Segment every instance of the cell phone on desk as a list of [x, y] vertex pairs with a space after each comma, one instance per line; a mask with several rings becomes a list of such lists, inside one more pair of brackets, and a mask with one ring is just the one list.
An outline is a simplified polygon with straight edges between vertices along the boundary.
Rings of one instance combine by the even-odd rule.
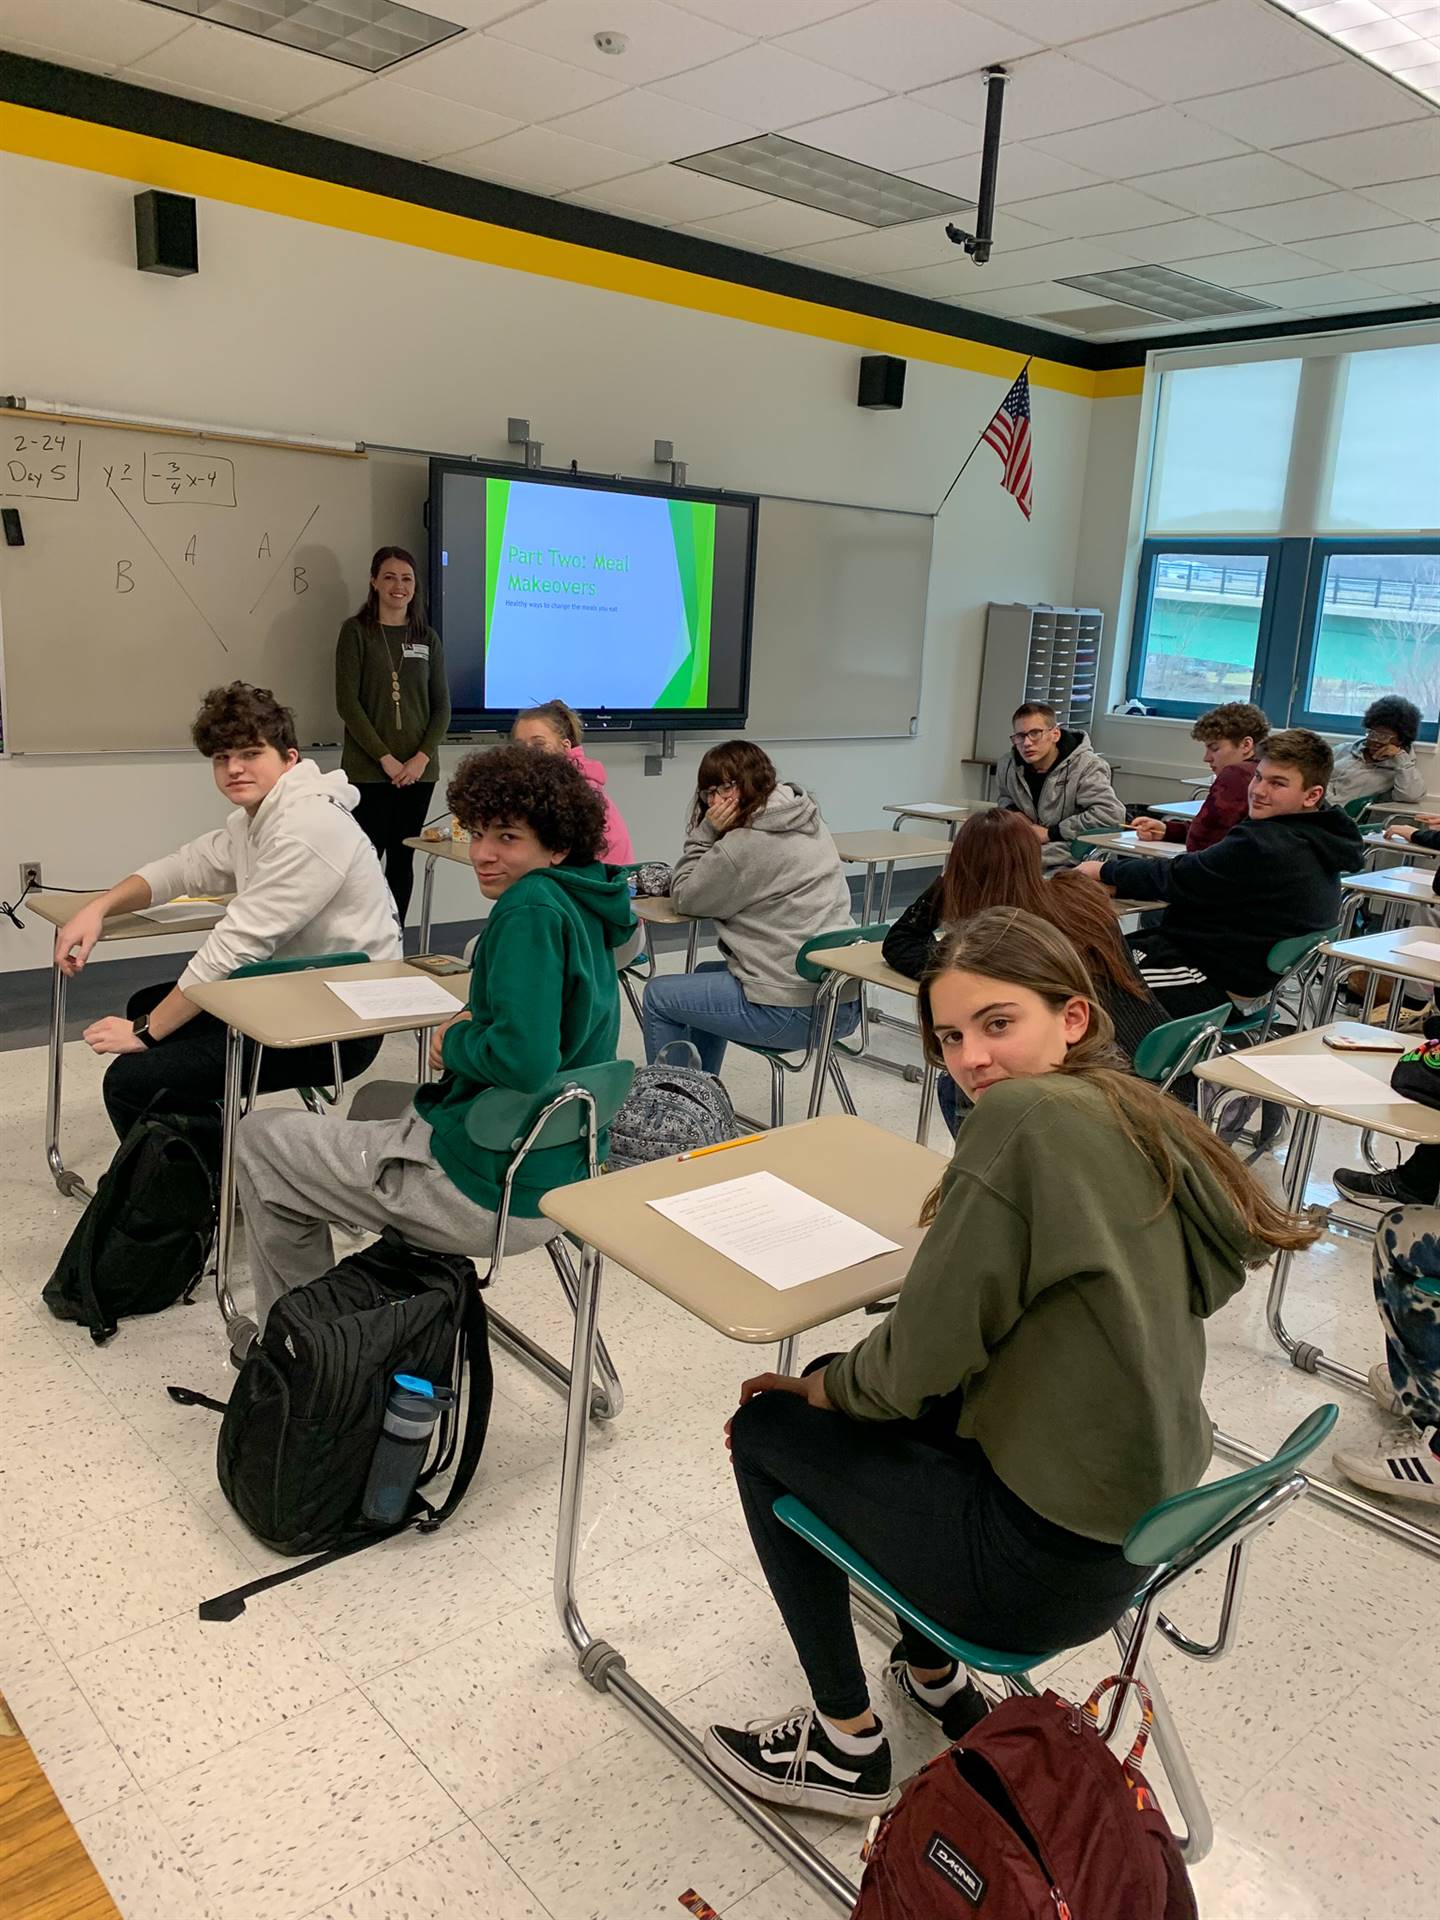
[[448, 976], [468, 972], [469, 968], [464, 960], [454, 955], [438, 953], [407, 956], [406, 964], [434, 976]]
[[1400, 1055], [1419, 1043], [1419, 1036], [1411, 1037], [1377, 1032], [1366, 1036], [1354, 1036], [1341, 1033], [1328, 1033], [1323, 1036], [1324, 1044], [1331, 1049], [1342, 1052], [1362, 1052]]

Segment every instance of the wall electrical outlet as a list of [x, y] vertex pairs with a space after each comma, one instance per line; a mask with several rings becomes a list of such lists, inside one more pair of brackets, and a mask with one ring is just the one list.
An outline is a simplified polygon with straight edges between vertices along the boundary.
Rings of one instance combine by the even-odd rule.
[[21, 892], [42, 890], [42, 869], [40, 860], [23, 860], [19, 863], [20, 883]]

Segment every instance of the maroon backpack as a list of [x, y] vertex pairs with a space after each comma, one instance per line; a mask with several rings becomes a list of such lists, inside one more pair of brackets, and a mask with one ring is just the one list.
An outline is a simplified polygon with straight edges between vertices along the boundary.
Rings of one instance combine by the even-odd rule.
[[1179, 1847], [1138, 1767], [1151, 1730], [1151, 1701], [1141, 1687], [1144, 1718], [1129, 1757], [1119, 1763], [1097, 1734], [1098, 1700], [1116, 1681], [1106, 1680], [1082, 1709], [1048, 1691], [1041, 1697], [1011, 1697], [992, 1710], [962, 1742], [945, 1751], [910, 1781], [874, 1836], [852, 1920], [1197, 1920], [1197, 1911]]

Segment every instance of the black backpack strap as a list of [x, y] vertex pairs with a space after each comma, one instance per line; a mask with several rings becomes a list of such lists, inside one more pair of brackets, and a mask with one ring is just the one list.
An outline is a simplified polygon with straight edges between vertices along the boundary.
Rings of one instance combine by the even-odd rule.
[[493, 1374], [488, 1335], [488, 1314], [478, 1280], [469, 1280], [465, 1288], [465, 1302], [460, 1334], [467, 1380], [467, 1395], [463, 1430], [456, 1467], [446, 1497], [437, 1510], [417, 1494], [416, 1503], [420, 1510], [419, 1531], [430, 1532], [444, 1523], [457, 1508], [471, 1484], [486, 1442], [493, 1398]]
[[197, 1617], [206, 1621], [231, 1621], [244, 1613], [247, 1600], [277, 1586], [286, 1584], [393, 1537], [413, 1523], [408, 1518], [395, 1527], [373, 1533], [326, 1551], [299, 1564], [251, 1581], [199, 1604]]

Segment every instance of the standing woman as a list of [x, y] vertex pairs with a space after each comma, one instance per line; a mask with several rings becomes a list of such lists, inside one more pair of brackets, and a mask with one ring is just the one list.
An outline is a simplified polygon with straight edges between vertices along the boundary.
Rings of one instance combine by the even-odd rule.
[[402, 843], [418, 834], [432, 806], [437, 775], [436, 752], [450, 722], [450, 702], [440, 639], [428, 623], [412, 555], [401, 547], [382, 547], [371, 561], [369, 593], [363, 607], [341, 627], [336, 650], [336, 706], [345, 728], [341, 768], [361, 792], [355, 816], [382, 861], [401, 925], [405, 922], [413, 881], [413, 851]]

